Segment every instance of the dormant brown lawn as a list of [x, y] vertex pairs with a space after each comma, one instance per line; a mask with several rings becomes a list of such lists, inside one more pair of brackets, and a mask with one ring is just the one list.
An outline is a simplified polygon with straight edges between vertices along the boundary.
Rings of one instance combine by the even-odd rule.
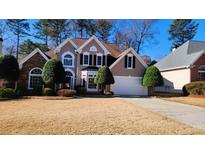
[[205, 134], [202, 131], [177, 122], [146, 110], [134, 104], [129, 103], [122, 100], [107, 98], [74, 98], [76, 99], [62, 100], [53, 100], [31, 99], [27, 99], [11, 101], [4, 101], [0, 102], [0, 134], [87, 134], [85, 135], [94, 134], [163, 134]]
[[180, 103], [192, 105], [201, 107], [205, 107], [205, 98], [201, 98], [189, 97], [171, 97], [167, 98], [161, 98], [168, 101], [180, 102], [178, 103]]

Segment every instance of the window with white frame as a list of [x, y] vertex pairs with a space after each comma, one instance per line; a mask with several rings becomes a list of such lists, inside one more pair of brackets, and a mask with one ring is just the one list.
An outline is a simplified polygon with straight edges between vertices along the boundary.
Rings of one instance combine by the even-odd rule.
[[97, 66], [102, 66], [103, 60], [103, 59], [102, 55], [97, 55], [97, 64], [96, 62]]
[[42, 87], [43, 83], [42, 76], [42, 70], [39, 68], [35, 68], [33, 69], [29, 72], [29, 76], [28, 89], [32, 89], [36, 87]]
[[205, 79], [205, 66], [200, 66], [198, 70], [198, 77], [200, 81], [204, 81]]
[[83, 64], [84, 66], [88, 66], [89, 64], [89, 54], [88, 53], [84, 53], [83, 56]]
[[68, 53], [63, 56], [63, 60], [61, 61], [63, 61], [63, 65], [69, 67], [73, 67], [74, 59], [73, 61], [73, 56], [70, 54]]
[[131, 54], [127, 56], [127, 67], [128, 69], [132, 69], [133, 67], [133, 54], [132, 56]]

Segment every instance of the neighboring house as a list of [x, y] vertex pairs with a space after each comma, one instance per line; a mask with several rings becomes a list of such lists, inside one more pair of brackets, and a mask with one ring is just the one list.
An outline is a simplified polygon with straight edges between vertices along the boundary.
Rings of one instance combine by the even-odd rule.
[[65, 69], [67, 82], [66, 83], [67, 86], [73, 89], [77, 86], [81, 85], [85, 87], [88, 92], [98, 92], [98, 88], [94, 81], [95, 76], [96, 78], [97, 71], [100, 67], [104, 65], [109, 66], [115, 80], [115, 84], [111, 85], [111, 89], [115, 94], [124, 95], [147, 95], [147, 88], [141, 86], [141, 81], [145, 70], [147, 66], [140, 56], [131, 48], [123, 51], [114, 44], [104, 43], [100, 41], [93, 35], [90, 39], [67, 39], [58, 46], [53, 50], [44, 53], [38, 49], [36, 49], [31, 53], [20, 61], [20, 69], [21, 67], [19, 83], [24, 86], [31, 90], [36, 86], [40, 86], [43, 84], [42, 79], [42, 69], [47, 60], [51, 58], [57, 58], [61, 60]]
[[164, 79], [164, 85], [165, 86], [156, 88], [157, 91], [168, 92], [182, 92], [182, 89], [185, 84], [195, 81], [205, 80], [205, 42], [197, 41], [192, 41], [190, 40], [185, 43], [181, 46], [162, 59], [156, 64], [155, 65], [160, 71]]

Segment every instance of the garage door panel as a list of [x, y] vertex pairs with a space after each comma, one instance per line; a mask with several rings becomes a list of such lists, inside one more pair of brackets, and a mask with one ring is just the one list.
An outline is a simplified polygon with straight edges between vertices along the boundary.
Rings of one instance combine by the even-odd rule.
[[147, 95], [147, 88], [142, 86], [141, 85], [141, 78], [137, 77], [133, 77], [119, 76], [114, 76], [115, 80], [115, 84], [113, 85], [112, 86], [112, 92], [113, 90], [114, 94], [121, 95]]

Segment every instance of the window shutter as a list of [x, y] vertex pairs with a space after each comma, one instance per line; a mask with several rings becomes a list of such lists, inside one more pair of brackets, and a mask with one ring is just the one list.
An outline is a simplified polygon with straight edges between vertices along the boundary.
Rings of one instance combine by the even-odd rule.
[[105, 56], [103, 54], [103, 67], [105, 64]]
[[96, 66], [96, 55], [94, 55], [94, 66]]
[[89, 61], [89, 65], [92, 65], [92, 55], [90, 55]]
[[80, 54], [80, 65], [84, 64], [83, 63], [83, 54]]
[[125, 57], [125, 65], [124, 65], [126, 69], [127, 67], [127, 54]]
[[133, 57], [133, 68], [135, 68], [135, 61], [136, 57], [134, 55]]

